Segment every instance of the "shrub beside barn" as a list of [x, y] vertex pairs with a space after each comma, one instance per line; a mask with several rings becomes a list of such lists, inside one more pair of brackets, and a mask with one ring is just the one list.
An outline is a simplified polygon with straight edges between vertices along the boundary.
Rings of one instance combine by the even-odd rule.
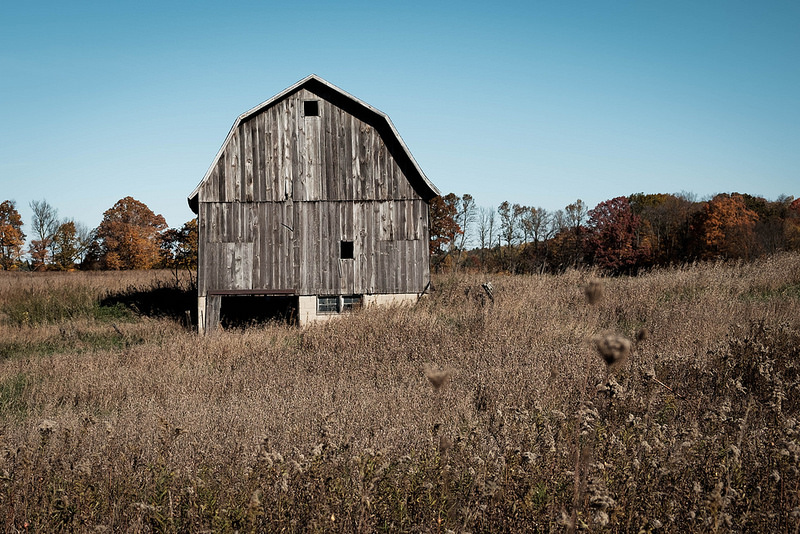
[[429, 201], [439, 194], [410, 153], [388, 116], [313, 74], [238, 117], [205, 176], [187, 200], [198, 217], [199, 237], [198, 288], [198, 322], [200, 331], [214, 330], [219, 322], [221, 306], [242, 296], [259, 297], [249, 302], [286, 306], [301, 324], [328, 318], [355, 306], [416, 300], [429, 282]]

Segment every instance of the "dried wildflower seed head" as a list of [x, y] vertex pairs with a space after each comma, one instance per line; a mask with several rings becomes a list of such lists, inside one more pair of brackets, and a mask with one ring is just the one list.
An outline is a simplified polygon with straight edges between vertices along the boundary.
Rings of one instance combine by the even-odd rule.
[[445, 435], [441, 435], [439, 439], [439, 452], [442, 454], [446, 453], [453, 445], [453, 441], [449, 437]]
[[261, 497], [262, 493], [260, 489], [256, 489], [252, 494], [249, 504], [249, 509], [255, 509], [261, 506]]
[[430, 369], [426, 371], [426, 376], [431, 384], [435, 390], [439, 390], [448, 380], [451, 374], [449, 370], [440, 370], [438, 371]]
[[588, 304], [593, 305], [599, 302], [603, 298], [604, 292], [604, 287], [602, 282], [598, 280], [591, 280], [584, 288], [584, 293]]
[[648, 329], [643, 327], [643, 328], [639, 329], [636, 334], [636, 340], [637, 342], [641, 342], [645, 341], [649, 338], [650, 334], [649, 330]]
[[37, 428], [39, 432], [43, 435], [48, 435], [58, 428], [58, 423], [52, 420], [48, 419], [43, 419], [40, 423]]
[[632, 348], [632, 342], [623, 336], [615, 335], [607, 335], [602, 337], [596, 337], [594, 340], [596, 349], [605, 362], [609, 366], [622, 362], [630, 356]]

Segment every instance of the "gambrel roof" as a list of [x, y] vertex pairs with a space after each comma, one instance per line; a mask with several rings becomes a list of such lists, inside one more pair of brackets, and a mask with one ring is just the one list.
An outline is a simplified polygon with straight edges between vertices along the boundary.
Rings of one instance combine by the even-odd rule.
[[414, 158], [389, 118], [386, 114], [319, 77], [312, 74], [264, 102], [242, 114], [237, 118], [204, 177], [188, 197], [189, 206], [196, 214], [198, 210], [198, 197], [201, 187], [212, 173], [230, 140], [241, 123], [272, 106], [298, 91], [305, 89], [341, 108], [376, 129], [408, 179], [423, 199], [429, 200], [441, 193], [426, 176]]

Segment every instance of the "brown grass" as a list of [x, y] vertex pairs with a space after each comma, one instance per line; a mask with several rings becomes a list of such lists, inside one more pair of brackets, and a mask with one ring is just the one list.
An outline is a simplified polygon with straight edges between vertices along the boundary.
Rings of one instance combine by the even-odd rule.
[[[473, 298], [487, 278], [475, 275], [442, 276], [434, 280], [435, 292], [414, 307], [363, 310], [322, 325], [300, 329], [276, 323], [200, 338], [175, 319], [138, 314], [102, 299], [134, 289], [144, 292], [169, 278], [166, 273], [66, 273], [39, 275], [0, 273], [0, 520], [5, 530], [220, 531], [545, 531], [569, 528], [616, 532], [761, 530], [795, 532], [800, 524], [800, 423], [798, 418], [800, 341], [800, 256], [786, 253], [751, 264], [707, 264], [651, 272], [635, 278], [603, 279], [603, 298], [587, 304], [584, 290], [596, 274], [577, 270], [558, 276], [492, 276], [495, 303]], [[643, 328], [648, 332], [610, 376], [595, 350], [594, 337], [611, 335], [634, 339]], [[64, 302], [47, 304], [53, 294]]]

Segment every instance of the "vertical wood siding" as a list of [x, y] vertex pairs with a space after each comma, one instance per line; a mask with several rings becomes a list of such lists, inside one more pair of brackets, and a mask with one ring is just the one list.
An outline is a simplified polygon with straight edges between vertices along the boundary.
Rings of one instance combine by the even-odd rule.
[[[224, 148], [218, 163], [199, 190], [200, 202], [275, 202], [290, 199], [296, 201], [333, 200], [389, 200], [412, 199], [419, 197], [399, 167], [376, 129], [343, 110], [303, 89], [239, 124]], [[319, 100], [319, 116], [303, 117], [303, 100]]]
[[[355, 202], [213, 203], [200, 203], [200, 238], [202, 243], [200, 259], [200, 291], [227, 289], [293, 289], [299, 294], [355, 294], [420, 292], [428, 279], [427, 234], [427, 204], [421, 199], [410, 201]], [[354, 259], [340, 259], [341, 241], [353, 241]]]
[[[209, 290], [240, 289], [292, 289], [298, 294], [342, 294], [409, 293], [422, 291], [429, 275], [428, 250], [428, 205], [414, 189], [375, 128], [304, 88], [241, 122], [232, 133], [214, 168], [198, 191], [200, 228], [199, 289], [201, 296]], [[303, 100], [319, 100], [319, 116], [304, 117]], [[341, 241], [353, 241], [354, 259], [340, 259]]]

